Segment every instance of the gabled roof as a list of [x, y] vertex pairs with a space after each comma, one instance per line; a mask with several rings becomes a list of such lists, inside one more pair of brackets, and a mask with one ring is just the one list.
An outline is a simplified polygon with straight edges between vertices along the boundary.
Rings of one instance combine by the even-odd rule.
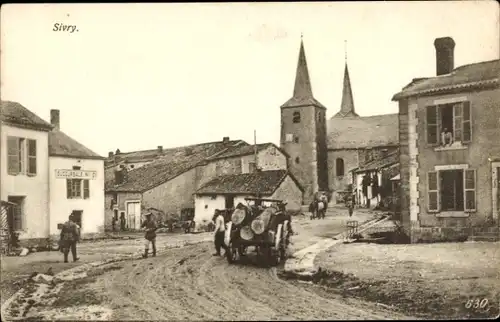
[[346, 61], [345, 67], [342, 96], [341, 107], [340, 111], [334, 115], [334, 118], [343, 117], [355, 117], [359, 116], [355, 111], [354, 103], [351, 84], [347, 63]]
[[392, 99], [394, 101], [414, 96], [425, 96], [449, 93], [460, 91], [470, 91], [476, 89], [496, 88], [499, 86], [500, 60], [493, 60], [461, 66], [455, 69], [449, 74], [426, 78], [422, 78], [414, 79], [411, 83], [404, 87], [402, 91], [394, 95]]
[[269, 171], [259, 171], [251, 173], [238, 174], [234, 175], [225, 175], [217, 177], [205, 184], [196, 191], [196, 194], [200, 195], [207, 194], [221, 194], [254, 195], [258, 192], [262, 195], [267, 196], [272, 195], [287, 176], [291, 177], [302, 192], [303, 190], [293, 176], [285, 170], [271, 170]]
[[58, 129], [54, 129], [53, 131], [49, 132], [49, 156], [55, 156], [75, 158], [86, 159], [91, 159], [104, 160], [105, 158], [99, 155], [78, 142], [67, 135]]
[[[139, 168], [128, 171], [127, 180], [124, 184], [114, 185], [114, 170], [112, 176], [106, 177], [106, 191], [111, 192], [142, 192], [147, 191], [172, 179], [204, 163], [207, 158], [216, 154], [241, 141], [237, 141], [230, 141], [226, 143], [220, 141], [180, 147], [163, 150], [163, 154], [150, 163]], [[112, 173], [110, 170], [105, 172]]]
[[[255, 150], [255, 145], [251, 145], [244, 143], [246, 144], [242, 144], [231, 147], [226, 150], [208, 158], [207, 160], [214, 160], [227, 158], [238, 157], [254, 154]], [[289, 155], [283, 150], [277, 146], [273, 143], [262, 143], [256, 145], [258, 153], [259, 152], [270, 147], [274, 147], [275, 148], [289, 158]]]
[[374, 160], [365, 164], [355, 169], [351, 171], [356, 173], [368, 171], [372, 171], [382, 169], [398, 163], [399, 163], [399, 152], [397, 151], [392, 153], [391, 153], [384, 157], [379, 159]]
[[19, 103], [11, 101], [1, 101], [0, 108], [0, 120], [1, 122], [15, 126], [42, 131], [50, 131], [53, 127], [51, 124], [45, 121], [34, 113], [29, 110], [23, 106]]
[[331, 118], [328, 122], [328, 139], [327, 143], [329, 149], [347, 149], [370, 148], [381, 146], [394, 146], [399, 144], [399, 123], [398, 114], [386, 114], [373, 116], [359, 117]]
[[316, 100], [313, 96], [312, 88], [305, 53], [303, 41], [301, 40], [298, 60], [296, 74], [295, 84], [294, 88], [293, 97], [289, 99], [286, 103], [281, 106], [281, 108], [295, 107], [308, 106], [315, 106], [327, 109], [326, 107]]

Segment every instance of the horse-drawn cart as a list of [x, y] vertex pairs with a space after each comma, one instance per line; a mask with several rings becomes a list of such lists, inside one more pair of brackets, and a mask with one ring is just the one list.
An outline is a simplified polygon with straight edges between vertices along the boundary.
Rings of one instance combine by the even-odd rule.
[[[226, 253], [227, 260], [230, 264], [237, 262], [243, 257], [247, 256], [247, 251], [249, 247], [253, 247], [257, 254], [258, 261], [273, 265], [277, 265], [286, 259], [287, 253], [287, 248], [289, 244], [292, 231], [291, 226], [291, 216], [286, 213], [285, 209], [285, 205], [282, 200], [257, 198], [246, 198], [245, 200], [249, 203], [253, 202], [253, 205], [248, 205], [238, 204], [231, 217], [231, 221], [228, 221], [225, 238], [225, 243], [228, 247]], [[267, 207], [262, 206], [262, 202], [273, 203], [271, 206]]]

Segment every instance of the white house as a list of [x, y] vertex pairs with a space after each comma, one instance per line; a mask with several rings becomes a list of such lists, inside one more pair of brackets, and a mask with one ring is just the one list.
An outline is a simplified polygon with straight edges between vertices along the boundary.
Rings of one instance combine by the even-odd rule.
[[292, 210], [300, 210], [302, 202], [303, 189], [295, 178], [286, 170], [280, 170], [256, 171], [255, 172], [231, 175], [225, 175], [219, 176], [208, 182], [201, 187], [196, 191], [195, 204], [195, 216], [194, 221], [198, 224], [207, 223], [211, 221], [216, 209], [226, 209], [235, 207], [239, 202], [246, 204], [245, 198], [250, 197], [255, 197], [257, 193], [262, 197], [287, 201], [287, 209]]
[[17, 102], [2, 101], [0, 117], [0, 199], [17, 205], [9, 208], [8, 219], [9, 230], [18, 232], [21, 243], [25, 240], [42, 240], [47, 238], [49, 234], [49, 170], [48, 139], [52, 126]]
[[51, 110], [51, 123], [54, 128], [49, 134], [49, 171], [50, 193], [50, 235], [59, 234], [58, 225], [66, 221], [70, 214], [74, 215], [83, 235], [95, 233], [104, 231], [105, 206], [104, 201], [104, 184], [105, 180], [104, 169], [104, 158], [72, 139], [60, 130], [60, 110]]

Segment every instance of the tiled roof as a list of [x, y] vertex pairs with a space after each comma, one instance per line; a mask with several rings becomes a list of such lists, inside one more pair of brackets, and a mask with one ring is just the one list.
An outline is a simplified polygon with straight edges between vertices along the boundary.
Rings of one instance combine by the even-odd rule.
[[395, 164], [399, 162], [399, 151], [398, 153], [397, 151], [387, 155], [386, 157], [374, 160], [365, 164], [354, 170], [352, 171], [354, 172], [358, 172], [371, 171], [384, 168]]
[[49, 133], [49, 156], [57, 156], [77, 158], [86, 159], [99, 159], [104, 160], [104, 158], [86, 147], [59, 130], [55, 129]]
[[[233, 147], [228, 148], [227, 150], [210, 157], [208, 160], [214, 160], [218, 159], [235, 157], [249, 155], [254, 153], [255, 145], [250, 145], [245, 142], [245, 144], [241, 144]], [[278, 150], [286, 156], [289, 156], [286, 152], [277, 146], [273, 143], [263, 143], [261, 144], [257, 144], [257, 151], [260, 151], [272, 146]]]
[[[235, 194], [254, 195], [258, 192], [264, 196], [272, 195], [286, 177], [288, 174], [297, 184], [297, 181], [285, 170], [271, 170], [269, 171], [261, 171], [250, 173], [231, 175], [225, 175], [217, 177], [205, 184], [196, 191], [196, 194]], [[300, 185], [296, 184], [301, 190]]]
[[367, 148], [379, 146], [390, 146], [399, 144], [399, 125], [398, 114], [387, 114], [381, 115], [362, 117], [331, 118], [328, 122], [328, 149], [346, 149]]
[[434, 77], [415, 79], [400, 92], [394, 95], [395, 96], [391, 99], [395, 101], [403, 98], [420, 95], [426, 95], [441, 94], [456, 91], [477, 89], [478, 88], [490, 88], [498, 87], [499, 83], [498, 80], [500, 72], [500, 59], [472, 64], [466, 65], [456, 68], [449, 74]]
[[8, 101], [1, 101], [0, 110], [0, 121], [11, 124], [36, 130], [49, 131], [53, 128], [53, 126], [20, 104], [16, 102]]
[[128, 171], [128, 181], [120, 185], [114, 185], [114, 172], [112, 168], [105, 172], [112, 174], [106, 180], [106, 191], [137, 192], [143, 192], [149, 190], [174, 178], [181, 174], [190, 170], [204, 162], [209, 157], [228, 148], [228, 146], [236, 144], [240, 140], [224, 143], [221, 141], [174, 148], [164, 150], [162, 155], [157, 157], [157, 159], [139, 168]]

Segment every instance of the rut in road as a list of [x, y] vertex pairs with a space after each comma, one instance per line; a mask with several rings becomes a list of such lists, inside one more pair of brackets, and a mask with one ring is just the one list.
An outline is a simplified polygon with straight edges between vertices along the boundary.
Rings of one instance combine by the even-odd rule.
[[347, 301], [341, 298], [325, 298], [300, 286], [293, 285], [277, 277], [275, 268], [268, 269], [249, 265], [229, 265], [223, 257], [212, 257], [212, 245], [200, 244], [172, 250], [159, 257], [125, 262], [123, 269], [106, 273], [98, 278], [96, 286], [104, 293], [106, 302], [113, 310], [113, 319], [160, 320], [282, 320], [298, 319], [302, 320], [317, 319], [381, 319], [404, 318], [397, 313], [368, 305], [364, 302]]

